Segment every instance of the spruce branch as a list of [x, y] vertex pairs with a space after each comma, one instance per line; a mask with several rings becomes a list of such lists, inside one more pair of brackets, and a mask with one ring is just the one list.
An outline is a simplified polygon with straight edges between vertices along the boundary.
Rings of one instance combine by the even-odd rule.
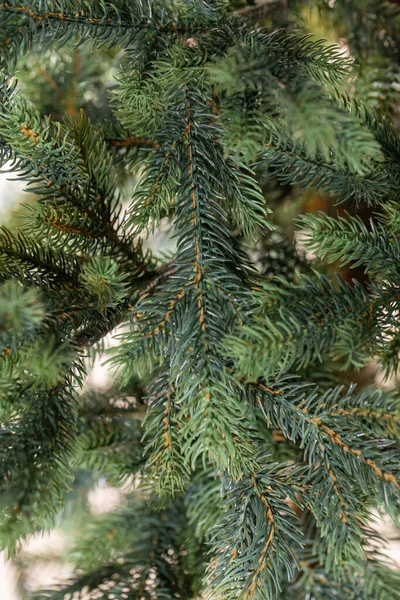
[[333, 218], [321, 214], [319, 215], [306, 215], [299, 222], [300, 227], [304, 227], [306, 234], [304, 241], [305, 245], [319, 257], [328, 262], [339, 260], [342, 265], [349, 264], [354, 268], [360, 265], [364, 265], [368, 274], [374, 278], [382, 278], [392, 282], [397, 281], [397, 276], [399, 249], [399, 242], [395, 235], [389, 236], [386, 230], [379, 224], [371, 220], [369, 230], [360, 218], [350, 216]]
[[[397, 211], [400, 146], [397, 130], [382, 114], [393, 96], [378, 86], [364, 93], [372, 63], [363, 62], [353, 23], [360, 20], [360, 36], [370, 40], [376, 66], [396, 82], [397, 13], [371, 0], [375, 21], [355, 2], [318, 3], [323, 14], [347, 16], [340, 30], [349, 45], [349, 58], [337, 47], [290, 27], [304, 11], [289, 4], [259, 29], [242, 17], [236, 1], [102, 0], [10, 0], [0, 3], [0, 69], [0, 159], [36, 196], [24, 211], [24, 226], [0, 231], [0, 526], [4, 545], [13, 552], [23, 538], [51, 526], [67, 500], [77, 542], [68, 558], [77, 568], [68, 584], [35, 593], [38, 598], [90, 597], [197, 598], [300, 600], [395, 600], [398, 596], [398, 574], [388, 572], [370, 524], [376, 510], [385, 510], [397, 520], [400, 494], [398, 394], [348, 384], [374, 358], [389, 376], [397, 373], [400, 347], [398, 271], [400, 222]], [[123, 488], [123, 507], [95, 518], [88, 509], [87, 491], [99, 477]], [[109, 333], [114, 344], [107, 356], [118, 381], [108, 390], [79, 393], [91, 362], [104, 352]], [[168, 253], [146, 251], [147, 239], [168, 223]], [[345, 204], [348, 212], [333, 217], [324, 193]], [[301, 228], [309, 255], [303, 256], [294, 227]], [[345, 266], [353, 267], [354, 279], [331, 275]], [[268, 28], [277, 20], [290, 26], [276, 32]], [[17, 65], [22, 83], [9, 80]], [[369, 35], [365, 25], [378, 24]], [[104, 89], [111, 89], [111, 105]]]

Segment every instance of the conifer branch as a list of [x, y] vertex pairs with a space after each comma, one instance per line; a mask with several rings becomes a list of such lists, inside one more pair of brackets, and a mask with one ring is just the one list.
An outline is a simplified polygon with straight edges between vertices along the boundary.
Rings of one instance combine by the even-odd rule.
[[[23, 211], [24, 221], [0, 232], [0, 529], [3, 546], [13, 553], [25, 536], [52, 526], [64, 502], [71, 502], [76, 540], [70, 559], [77, 571], [67, 584], [33, 595], [58, 600], [67, 595], [128, 597], [234, 600], [333, 600], [398, 600], [398, 573], [388, 571], [376, 547], [380, 537], [369, 528], [374, 511], [384, 509], [397, 520], [400, 494], [399, 393], [348, 385], [373, 358], [388, 375], [397, 375], [400, 348], [399, 309], [399, 219], [398, 214], [400, 138], [389, 119], [396, 115], [395, 92], [398, 73], [396, 33], [400, 28], [396, 13], [372, 0], [373, 17], [341, 0], [322, 6], [320, 14], [331, 15], [349, 49], [348, 54], [310, 34], [290, 30], [300, 14], [289, 2], [279, 15], [272, 10], [265, 29], [250, 25], [254, 11], [233, 0], [122, 0], [116, 4], [107, 0], [11, 0], [0, 2], [0, 163], [26, 183], [35, 196]], [[94, 518], [83, 501], [76, 511], [76, 497], [86, 499], [89, 486], [100, 477], [116, 487], [129, 482], [121, 508]], [[93, 360], [105, 353], [116, 381], [110, 389], [80, 392]], [[144, 249], [154, 244], [165, 222], [168, 248]], [[349, 206], [335, 218], [324, 195]], [[286, 29], [270, 31], [276, 21], [289, 24]], [[360, 38], [371, 40], [370, 47], [361, 48]], [[17, 66], [21, 83], [10, 78]], [[112, 333], [113, 347], [108, 351], [106, 337]]]

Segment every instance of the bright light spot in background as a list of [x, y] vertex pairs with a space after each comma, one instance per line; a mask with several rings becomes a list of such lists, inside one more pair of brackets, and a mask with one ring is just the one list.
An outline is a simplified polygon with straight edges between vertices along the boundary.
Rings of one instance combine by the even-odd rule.
[[99, 480], [98, 485], [88, 493], [88, 501], [91, 512], [95, 515], [98, 515], [114, 511], [121, 503], [123, 498], [123, 493], [118, 489], [103, 483]]
[[17, 575], [16, 571], [10, 563], [6, 563], [5, 557], [5, 553], [0, 553], [0, 596], [2, 600], [18, 600], [17, 589]]
[[22, 192], [26, 186], [26, 182], [18, 180], [9, 180], [15, 178], [15, 173], [7, 173], [1, 172], [7, 169], [9, 163], [6, 163], [2, 171], [0, 171], [0, 222], [6, 222], [9, 212], [15, 208], [17, 203], [21, 200], [21, 196]]

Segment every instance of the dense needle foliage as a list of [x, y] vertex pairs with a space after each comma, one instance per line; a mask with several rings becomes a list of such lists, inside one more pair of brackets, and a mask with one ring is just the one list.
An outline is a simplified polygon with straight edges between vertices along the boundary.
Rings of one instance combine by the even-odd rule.
[[[373, 360], [385, 378], [396, 380], [400, 347], [400, 138], [395, 124], [398, 118], [400, 9], [397, 2], [362, 0], [265, 2], [257, 5], [219, 0], [9, 0], [0, 3], [0, 165], [25, 183], [30, 194], [18, 221], [0, 229], [0, 544], [14, 557], [23, 540], [60, 522], [63, 505], [72, 505], [97, 477], [128, 490], [119, 510], [96, 518], [85, 508], [72, 554], [77, 576], [61, 587], [29, 594], [29, 598], [268, 600], [399, 600], [400, 576], [383, 557], [371, 521], [379, 510], [398, 520], [400, 503], [399, 392], [353, 383]], [[97, 355], [106, 361], [113, 375], [112, 386], [102, 391], [85, 386], [85, 376]], [[320, 29], [334, 29], [345, 49], [303, 33], [317, 21]], [[157, 247], [162, 230], [168, 246]]]

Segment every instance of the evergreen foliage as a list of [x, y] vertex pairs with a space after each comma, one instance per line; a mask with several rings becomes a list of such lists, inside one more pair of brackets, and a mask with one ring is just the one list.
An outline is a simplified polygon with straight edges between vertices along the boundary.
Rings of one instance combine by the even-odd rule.
[[[370, 527], [376, 511], [386, 511], [397, 523], [400, 503], [399, 391], [353, 384], [359, 370], [375, 360], [387, 378], [397, 377], [400, 346], [399, 311], [400, 251], [399, 240], [400, 138], [396, 126], [400, 9], [395, 2], [292, 2], [282, 11], [271, 1], [261, 11], [226, 0], [10, 0], [0, 3], [0, 164], [31, 192], [18, 224], [0, 229], [0, 544], [13, 557], [28, 537], [63, 520], [61, 507], [72, 504], [84, 473], [130, 489], [118, 510], [95, 518], [87, 510], [70, 558], [77, 565], [75, 577], [64, 585], [28, 594], [29, 598], [196, 599], [325, 600], [394, 600], [400, 598], [400, 575], [381, 553], [379, 535]], [[303, 21], [311, 6], [320, 19], [334, 26], [349, 45], [349, 58], [336, 46], [292, 26]], [[95, 358], [104, 357], [115, 378], [109, 390], [86, 389], [86, 376]], [[167, 223], [171, 250], [164, 251], [147, 242]], [[306, 210], [306, 193], [316, 194], [327, 210]], [[288, 224], [282, 219], [282, 207], [299, 205]], [[380, 96], [372, 93], [371, 79], [379, 84]]]

